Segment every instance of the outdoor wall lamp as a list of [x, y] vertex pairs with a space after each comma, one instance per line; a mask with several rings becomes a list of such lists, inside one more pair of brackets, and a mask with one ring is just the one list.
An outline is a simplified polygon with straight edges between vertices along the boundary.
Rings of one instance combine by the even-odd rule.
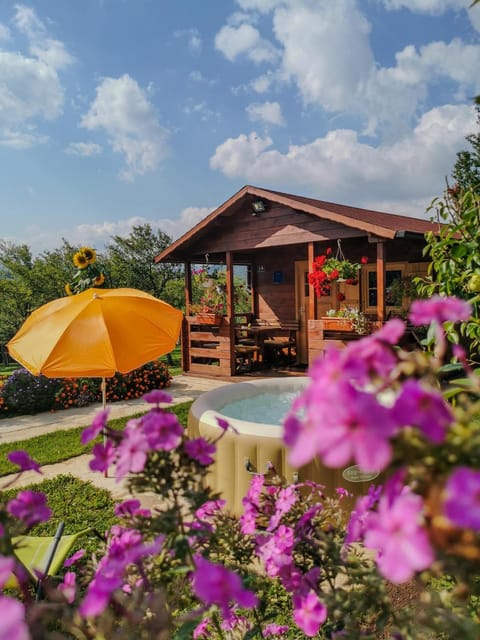
[[266, 210], [265, 203], [261, 200], [257, 200], [252, 203], [252, 216], [255, 216], [254, 217], [258, 215]]

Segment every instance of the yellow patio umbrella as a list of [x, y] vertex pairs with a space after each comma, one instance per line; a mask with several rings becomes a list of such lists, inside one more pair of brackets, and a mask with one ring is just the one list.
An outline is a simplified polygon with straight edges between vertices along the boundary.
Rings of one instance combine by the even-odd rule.
[[29, 316], [17, 333], [7, 344], [10, 355], [32, 373], [52, 378], [73, 377], [102, 377], [103, 403], [105, 407], [105, 378], [113, 376], [116, 372], [125, 373], [173, 350], [179, 337], [183, 313], [172, 306], [142, 291], [130, 288], [102, 289], [91, 288], [79, 294], [57, 299], [40, 307]]

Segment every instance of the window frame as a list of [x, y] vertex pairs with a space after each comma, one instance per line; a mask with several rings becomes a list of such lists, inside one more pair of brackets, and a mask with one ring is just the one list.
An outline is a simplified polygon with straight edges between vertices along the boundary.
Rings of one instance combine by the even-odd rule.
[[[366, 314], [376, 314], [377, 310], [377, 306], [369, 306], [369, 291], [374, 288], [369, 287], [368, 274], [374, 272], [376, 273], [376, 263], [366, 264], [362, 270], [362, 297], [363, 309]], [[402, 278], [406, 276], [407, 270], [407, 262], [403, 261], [401, 262], [387, 262], [386, 265], [385, 272], [392, 271], [400, 271], [400, 277]], [[397, 306], [386, 305], [386, 310], [389, 311], [400, 312], [402, 308], [401, 304]], [[376, 286], [374, 290], [378, 290]]]

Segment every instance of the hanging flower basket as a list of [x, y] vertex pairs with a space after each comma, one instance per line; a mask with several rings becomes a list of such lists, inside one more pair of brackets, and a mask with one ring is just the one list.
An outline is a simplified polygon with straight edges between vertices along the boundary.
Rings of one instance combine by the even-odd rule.
[[360, 263], [354, 263], [346, 259], [341, 248], [341, 241], [337, 239], [337, 253], [333, 258], [331, 248], [327, 248], [325, 254], [316, 257], [313, 263], [313, 268], [308, 276], [309, 282], [314, 288], [316, 293], [319, 297], [329, 295], [331, 291], [331, 286], [333, 282], [344, 282], [350, 285], [357, 285], [362, 263], [365, 264], [369, 261], [367, 257], [362, 257]]

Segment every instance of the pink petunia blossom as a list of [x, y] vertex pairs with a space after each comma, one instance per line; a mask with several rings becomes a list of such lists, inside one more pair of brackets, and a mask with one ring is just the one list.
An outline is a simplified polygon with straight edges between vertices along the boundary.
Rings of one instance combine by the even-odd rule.
[[346, 544], [362, 540], [367, 527], [367, 522], [370, 515], [380, 496], [382, 490], [381, 486], [377, 487], [373, 485], [369, 487], [368, 495], [357, 498], [354, 509], [352, 511], [347, 526], [345, 540]]
[[208, 560], [199, 555], [195, 556], [196, 569], [193, 573], [193, 589], [197, 597], [208, 606], [215, 605], [219, 607], [225, 619], [229, 619], [231, 614], [230, 607], [232, 603], [244, 608], [252, 608], [258, 605], [258, 599], [254, 593], [244, 588], [240, 577], [232, 571], [220, 565], [212, 563]]
[[26, 490], [18, 493], [16, 497], [8, 502], [7, 507], [7, 511], [15, 517], [23, 521], [28, 528], [41, 522], [48, 521], [52, 514], [51, 510], [47, 505], [47, 501], [46, 497], [43, 493]]
[[472, 316], [472, 308], [469, 302], [453, 297], [444, 297], [439, 295], [435, 295], [428, 299], [422, 300], [414, 300], [411, 305], [409, 313], [409, 320], [414, 325], [426, 325], [435, 322], [440, 325], [448, 321], [453, 322], [466, 321]]
[[95, 444], [92, 450], [92, 458], [89, 463], [89, 466], [92, 471], [99, 471], [103, 472], [108, 470], [109, 466], [113, 465], [116, 455], [116, 451], [112, 441], [108, 441], [104, 444], [100, 443]]
[[391, 458], [391, 446], [389, 440], [396, 432], [396, 424], [393, 420], [388, 409], [379, 402], [375, 394], [362, 392], [345, 380], [321, 389], [316, 395], [311, 393], [306, 398], [305, 415], [300, 419], [301, 427], [296, 434], [286, 433], [283, 440], [291, 446], [288, 457], [290, 464], [295, 467], [304, 466], [318, 454], [327, 467], [344, 467], [352, 458], [364, 472], [381, 471], [387, 466]]
[[69, 567], [73, 565], [74, 564], [85, 555], [85, 551], [84, 549], [80, 549], [71, 556], [64, 561], [64, 567]]
[[122, 479], [129, 473], [139, 473], [144, 469], [150, 447], [146, 436], [142, 429], [138, 428], [136, 421], [129, 421], [124, 431], [124, 436], [117, 448], [116, 474], [116, 481], [118, 482]]
[[283, 636], [285, 634], [289, 631], [289, 627], [285, 625], [281, 625], [274, 623], [270, 623], [265, 626], [263, 632], [264, 638], [274, 638], [279, 636]]
[[214, 462], [214, 458], [211, 455], [215, 453], [216, 449], [215, 445], [202, 438], [198, 438], [185, 441], [184, 446], [186, 452], [189, 457], [195, 460], [200, 464], [204, 466], [208, 466]]
[[453, 421], [453, 414], [448, 404], [444, 399], [441, 393], [433, 389], [428, 389], [419, 381], [411, 379], [404, 383], [394, 405], [392, 414], [399, 427], [408, 426], [417, 426], [429, 440], [436, 444], [443, 442], [447, 430]]
[[290, 486], [280, 489], [278, 496], [275, 502], [275, 512], [270, 519], [270, 521], [267, 530], [272, 531], [278, 526], [284, 514], [288, 513], [292, 507], [297, 501], [299, 496], [294, 485], [290, 485]]
[[25, 609], [22, 603], [15, 599], [0, 595], [0, 621], [1, 619], [0, 636], [0, 640], [30, 640], [31, 636], [25, 618]]
[[206, 638], [210, 636], [209, 626], [211, 622], [210, 618], [205, 618], [196, 626], [193, 632], [193, 640], [198, 640]]
[[364, 543], [366, 547], [377, 550], [376, 562], [381, 574], [393, 583], [398, 584], [408, 581], [416, 572], [428, 568], [434, 560], [434, 555], [426, 531], [422, 526], [423, 506], [422, 498], [405, 487], [401, 493], [395, 497], [386, 493], [380, 498], [377, 512], [371, 512], [365, 524], [366, 528]]
[[142, 399], [148, 403], [156, 404], [157, 406], [162, 403], [171, 403], [173, 399], [171, 395], [162, 390], [156, 389], [158, 390], [153, 390], [143, 395]]
[[142, 508], [140, 500], [136, 499], [128, 499], [116, 505], [114, 510], [115, 514], [119, 517], [151, 517], [151, 510]]
[[11, 556], [6, 556], [0, 555], [0, 590], [10, 577], [14, 569], [16, 564], [15, 559]]
[[175, 449], [180, 443], [183, 436], [184, 430], [176, 415], [159, 409], [154, 409], [141, 418], [141, 427], [150, 448], [154, 450], [160, 450], [169, 451]]
[[307, 637], [312, 637], [318, 634], [320, 627], [325, 621], [327, 617], [327, 608], [312, 589], [306, 595], [294, 596], [293, 601], [294, 610], [293, 613], [293, 618], [296, 624]]
[[76, 592], [76, 574], [73, 572], [66, 572], [64, 578], [63, 582], [58, 585], [58, 590], [62, 592], [66, 600], [70, 604], [72, 604], [75, 598]]
[[445, 514], [454, 525], [475, 530], [480, 532], [480, 472], [466, 467], [458, 467], [452, 473], [448, 479], [445, 486], [445, 491], [444, 510]]
[[82, 444], [86, 444], [94, 439], [103, 432], [110, 412], [110, 408], [107, 408], [100, 411], [95, 417], [90, 426], [84, 429], [81, 436], [81, 440]]
[[39, 463], [32, 459], [27, 451], [21, 450], [17, 450], [8, 453], [7, 457], [11, 463], [18, 465], [22, 471], [32, 470], [40, 474], [42, 474]]

